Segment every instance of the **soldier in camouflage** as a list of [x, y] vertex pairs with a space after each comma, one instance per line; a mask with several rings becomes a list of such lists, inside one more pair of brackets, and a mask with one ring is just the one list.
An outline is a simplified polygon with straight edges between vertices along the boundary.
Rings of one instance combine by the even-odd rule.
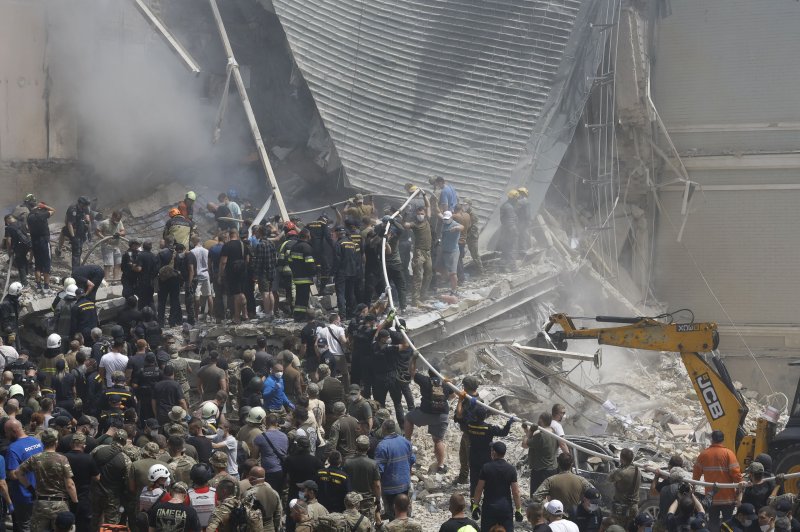
[[33, 513], [31, 521], [31, 530], [47, 530], [52, 529], [55, 518], [59, 512], [69, 511], [68, 501], [77, 504], [78, 498], [71, 468], [69, 462], [65, 456], [56, 452], [56, 448], [58, 441], [58, 433], [53, 429], [45, 429], [40, 438], [44, 447], [43, 452], [30, 457], [19, 466], [19, 479], [26, 489], [30, 487], [25, 474], [32, 471], [36, 479], [36, 499], [33, 506]]
[[[255, 498], [251, 495], [240, 501], [237, 497], [238, 483], [229, 478], [220, 481], [217, 487], [217, 496], [219, 504], [210, 517], [206, 532], [214, 532], [241, 529], [235, 527], [246, 525], [245, 529], [251, 532], [263, 532], [263, 524], [262, 513], [255, 507]], [[232, 522], [240, 506], [244, 507], [246, 515], [244, 523], [236, 523]]]
[[214, 451], [209, 461], [210, 464], [213, 469], [215, 474], [209, 482], [209, 486], [218, 489], [219, 484], [224, 480], [231, 480], [235, 485], [234, 491], [237, 498], [239, 494], [238, 480], [227, 472], [228, 459], [227, 454], [223, 451]]
[[93, 510], [92, 521], [92, 529], [96, 531], [101, 523], [114, 524], [120, 524], [122, 517], [120, 512], [121, 502], [120, 496], [127, 490], [127, 477], [131, 462], [130, 458], [124, 453], [123, 448], [127, 443], [127, 432], [122, 429], [115, 429], [111, 444], [97, 446], [91, 454], [100, 472], [100, 479], [91, 486], [91, 497]]
[[174, 375], [175, 381], [179, 383], [189, 404], [192, 404], [192, 399], [197, 399], [197, 397], [192, 397], [189, 381], [189, 376], [192, 372], [191, 366], [188, 360], [180, 356], [180, 351], [174, 342], [167, 345], [167, 349], [170, 356], [169, 364], [174, 368], [175, 373]]
[[345, 510], [343, 514], [352, 532], [370, 532], [372, 528], [371, 522], [359, 511], [364, 498], [358, 492], [348, 492], [345, 497]]
[[191, 457], [184, 453], [184, 441], [182, 437], [177, 435], [172, 435], [168, 438], [167, 447], [170, 457], [168, 461], [168, 466], [173, 480], [184, 482], [188, 485], [191, 481], [190, 473], [192, 468], [197, 462]]

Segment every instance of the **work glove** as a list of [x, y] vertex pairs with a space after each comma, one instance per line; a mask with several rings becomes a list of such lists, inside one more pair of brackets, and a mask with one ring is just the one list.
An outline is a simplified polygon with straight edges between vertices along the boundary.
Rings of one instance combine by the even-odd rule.
[[388, 323], [392, 323], [394, 320], [396, 316], [396, 311], [393, 309], [389, 311], [388, 315], [387, 313], [386, 322]]
[[783, 473], [779, 473], [775, 475], [775, 480], [779, 483], [784, 483], [785, 479], [785, 474]]
[[471, 507], [472, 511], [472, 519], [476, 521], [480, 520], [481, 513], [480, 509], [478, 505], [478, 504], [473, 502]]
[[521, 509], [517, 509], [514, 514], [514, 518], [516, 522], [521, 523], [523, 520], [523, 515]]

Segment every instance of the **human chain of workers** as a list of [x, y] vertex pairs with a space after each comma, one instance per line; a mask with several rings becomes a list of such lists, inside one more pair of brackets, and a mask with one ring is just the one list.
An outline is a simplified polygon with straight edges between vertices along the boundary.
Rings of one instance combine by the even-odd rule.
[[[479, 379], [466, 376], [457, 395], [432, 371], [417, 370], [418, 359], [404, 338], [404, 324], [385, 303], [381, 258], [382, 237], [390, 223], [386, 267], [395, 300], [405, 309], [408, 265], [413, 264], [411, 304], [416, 305], [428, 294], [432, 261], [455, 294], [465, 247], [479, 270], [483, 269], [476, 251], [477, 217], [442, 178], [436, 178], [432, 192], [413, 199], [400, 220], [376, 219], [375, 209], [358, 194], [337, 216], [333, 232], [325, 215], [311, 222], [273, 220], [257, 226], [252, 235], [232, 194], [220, 194], [218, 205], [208, 205], [218, 220], [220, 236], [204, 244], [194, 232], [194, 192], [170, 210], [159, 252], [127, 235], [118, 211], [96, 224], [86, 197], [68, 209], [58, 248], [68, 240], [73, 254], [73, 272], [55, 298], [45, 350], [20, 344], [18, 317], [29, 252], [33, 254], [37, 283], [49, 284], [50, 237], [47, 220], [55, 211], [31, 196], [6, 219], [6, 243], [20, 274], [0, 304], [0, 407], [0, 528], [10, 514], [14, 530], [313, 531], [424, 530], [414, 518], [412, 476], [420, 467], [411, 440], [415, 427], [427, 427], [436, 458], [426, 467], [430, 479], [448, 477], [446, 435], [451, 425], [460, 429], [459, 472], [451, 482], [470, 487], [449, 497], [450, 518], [438, 529], [443, 532], [509, 531], [526, 519], [536, 532], [634, 532], [699, 530], [759, 532], [798, 530], [796, 499], [770, 477], [771, 459], [763, 454], [747, 469], [751, 480], [736, 490], [710, 489], [698, 496], [684, 480], [690, 476], [720, 483], [742, 481], [741, 469], [717, 432], [689, 473], [675, 456], [651, 489], [659, 498], [659, 520], [639, 510], [642, 477], [630, 449], [623, 449], [609, 480], [615, 487], [609, 501], [589, 481], [573, 472], [574, 458], [567, 447], [544, 432], [563, 435], [564, 406], [539, 414], [537, 427], [524, 426], [520, 444], [528, 450], [529, 497], [520, 494], [517, 468], [504, 460], [513, 417], [503, 427], [489, 423], [489, 411], [478, 402]], [[255, 316], [259, 296], [264, 319], [275, 319], [283, 295], [285, 312], [304, 325], [298, 335], [285, 338], [279, 351], [262, 335], [251, 348], [235, 349], [189, 343], [190, 326], [174, 334], [164, 330], [169, 304], [169, 325], [193, 324], [200, 318], [237, 323]], [[516, 190], [500, 210], [504, 228], [502, 266], [513, 270], [518, 251], [526, 249], [522, 220], [525, 191]], [[94, 298], [104, 279], [121, 280], [126, 301], [107, 337], [99, 327]], [[314, 280], [322, 291], [333, 278], [340, 311], [324, 317], [308, 308]], [[91, 228], [102, 243], [103, 266], [80, 265], [80, 255]], [[202, 360], [196, 371], [184, 355], [191, 352]], [[418, 385], [421, 399], [416, 405], [410, 382]], [[130, 237], [124, 254], [117, 246]]]

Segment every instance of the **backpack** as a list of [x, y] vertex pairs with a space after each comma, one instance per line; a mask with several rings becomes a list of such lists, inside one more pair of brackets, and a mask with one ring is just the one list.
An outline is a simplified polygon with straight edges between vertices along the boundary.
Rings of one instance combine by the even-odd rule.
[[161, 267], [158, 272], [157, 276], [159, 283], [164, 283], [176, 278], [180, 275], [174, 266], [176, 253], [172, 250], [171, 257], [169, 263]]
[[260, 504], [252, 494], [247, 494], [241, 502], [237, 502], [231, 511], [228, 523], [228, 530], [235, 532], [248, 532], [258, 525], [262, 524], [264, 518], [263, 511]]
[[344, 514], [340, 513], [329, 513], [328, 515], [317, 517], [317, 524], [315, 528], [315, 532], [352, 532], [356, 531], [364, 518], [363, 514], [354, 525], [351, 525]]
[[444, 389], [444, 383], [436, 379], [431, 379], [431, 414], [447, 414], [449, 411], [449, 405], [447, 399], [447, 394]]

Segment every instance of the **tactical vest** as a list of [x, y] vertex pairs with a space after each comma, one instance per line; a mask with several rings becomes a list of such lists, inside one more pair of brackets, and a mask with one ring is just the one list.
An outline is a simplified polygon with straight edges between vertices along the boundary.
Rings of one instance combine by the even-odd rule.
[[140, 493], [138, 511], [141, 512], [146, 512], [157, 502], [158, 502], [165, 492], [164, 488], [156, 488], [152, 490], [148, 487], [144, 487]]
[[212, 487], [209, 487], [207, 492], [203, 493], [198, 493], [194, 488], [190, 489], [188, 493], [191, 507], [194, 508], [198, 516], [201, 527], [206, 527], [216, 506], [216, 489]]

